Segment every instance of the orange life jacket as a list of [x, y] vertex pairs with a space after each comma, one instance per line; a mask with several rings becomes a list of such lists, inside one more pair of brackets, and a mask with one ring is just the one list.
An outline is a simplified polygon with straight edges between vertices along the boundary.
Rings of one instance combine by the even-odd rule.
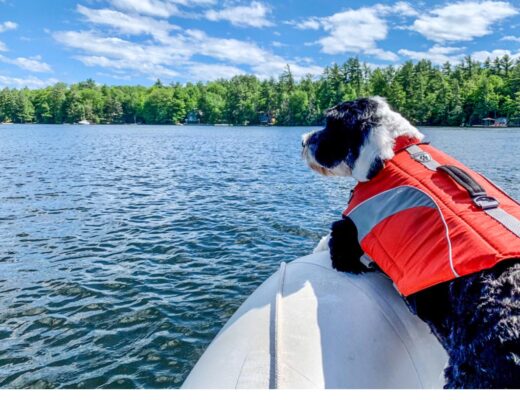
[[520, 205], [500, 189], [485, 178], [444, 153], [427, 144], [419, 144], [418, 140], [402, 136], [396, 142], [395, 155], [371, 181], [358, 183], [353, 192], [348, 207], [343, 214], [352, 219], [358, 229], [358, 239], [363, 250], [390, 277], [401, 294], [407, 296], [437, 284], [493, 267], [499, 262], [508, 259], [520, 258]]

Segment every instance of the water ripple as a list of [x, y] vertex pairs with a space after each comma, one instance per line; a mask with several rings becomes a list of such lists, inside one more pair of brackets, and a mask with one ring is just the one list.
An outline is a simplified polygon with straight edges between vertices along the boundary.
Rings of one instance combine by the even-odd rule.
[[[205, 127], [90, 127], [83, 129], [71, 126], [0, 126], [0, 203], [0, 388], [178, 388], [213, 337], [248, 295], [283, 262], [308, 253], [345, 206], [351, 182], [338, 179], [326, 179], [311, 173], [299, 158], [301, 128], [232, 128], [224, 130]], [[482, 172], [519, 198], [518, 181], [520, 170], [515, 154], [508, 153], [520, 134], [518, 130], [499, 131], [428, 129], [432, 142]], [[492, 158], [481, 156], [483, 142], [488, 154], [497, 154]]]

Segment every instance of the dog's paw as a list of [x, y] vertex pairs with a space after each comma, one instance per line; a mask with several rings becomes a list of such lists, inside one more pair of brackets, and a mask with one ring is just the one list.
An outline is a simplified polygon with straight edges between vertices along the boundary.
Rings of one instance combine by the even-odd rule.
[[316, 253], [324, 251], [329, 251], [329, 246], [330, 234], [324, 236], [320, 241], [313, 251], [313, 254]]
[[360, 274], [373, 271], [358, 261], [352, 260], [346, 260], [340, 257], [332, 256], [331, 259], [333, 268], [341, 272], [345, 272], [353, 274]]
[[343, 272], [358, 274], [370, 271], [371, 270], [361, 263], [360, 258], [364, 253], [359, 244], [357, 238], [357, 230], [353, 222], [349, 218], [345, 218], [335, 222], [332, 226], [329, 243], [332, 265], [334, 269]]

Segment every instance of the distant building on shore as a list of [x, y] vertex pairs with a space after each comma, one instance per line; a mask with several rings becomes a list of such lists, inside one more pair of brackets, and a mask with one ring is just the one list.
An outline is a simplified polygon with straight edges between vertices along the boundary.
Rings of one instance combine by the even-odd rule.
[[473, 127], [479, 127], [494, 128], [507, 127], [509, 126], [508, 119], [504, 117], [499, 117], [497, 118], [484, 118], [482, 119], [480, 124], [475, 124], [471, 126]]
[[484, 122], [484, 126], [491, 127], [504, 127], [508, 125], [508, 123], [507, 118], [503, 117], [502, 117], [494, 119], [495, 118], [484, 118], [483, 121]]
[[185, 122], [187, 124], [198, 124], [200, 123], [202, 114], [201, 111], [197, 110], [191, 110], [187, 115]]
[[260, 113], [259, 118], [259, 123], [262, 125], [273, 125], [276, 123], [276, 119], [269, 113]]

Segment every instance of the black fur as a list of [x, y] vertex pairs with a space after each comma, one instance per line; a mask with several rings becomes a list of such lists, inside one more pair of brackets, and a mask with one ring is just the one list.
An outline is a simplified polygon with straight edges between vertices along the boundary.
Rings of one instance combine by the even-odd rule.
[[[449, 355], [449, 364], [445, 371], [446, 388], [520, 388], [520, 260], [510, 260], [487, 270], [440, 284], [405, 298], [411, 310], [428, 324]], [[328, 111], [326, 128], [319, 134], [319, 143], [313, 143], [316, 160], [324, 166], [333, 165], [338, 160], [347, 159], [349, 167], [353, 165], [359, 155], [359, 150], [374, 124], [379, 123], [372, 118], [377, 104], [368, 98], [341, 104]], [[359, 260], [363, 252], [357, 239], [357, 229], [349, 217], [333, 223], [329, 244], [333, 266], [339, 270], [357, 274], [369, 271]], [[384, 166], [375, 160], [371, 178]]]
[[372, 163], [369, 171], [367, 175], [367, 179], [369, 180], [375, 177], [384, 167], [384, 162], [378, 157], [376, 157], [374, 161]]
[[[353, 168], [356, 160], [359, 156], [360, 149], [369, 135], [371, 129], [379, 123], [374, 113], [377, 109], [377, 103], [373, 100], [365, 98], [354, 101], [342, 103], [328, 110], [326, 116], [326, 125], [324, 129], [316, 133], [310, 140], [308, 144], [312, 151], [317, 162], [328, 168], [333, 168], [344, 160], [350, 168]], [[319, 139], [319, 147], [316, 146]]]
[[349, 218], [344, 218], [333, 223], [331, 231], [331, 236], [329, 241], [329, 245], [332, 262], [334, 268], [340, 271], [348, 272], [358, 274], [369, 270], [360, 262], [360, 258], [364, 253], [357, 240], [358, 232], [354, 222]]

